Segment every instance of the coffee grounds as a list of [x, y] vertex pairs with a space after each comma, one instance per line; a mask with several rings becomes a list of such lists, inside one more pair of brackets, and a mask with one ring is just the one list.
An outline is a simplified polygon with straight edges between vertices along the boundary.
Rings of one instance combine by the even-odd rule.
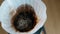
[[35, 26], [37, 22], [37, 19], [36, 14], [33, 8], [34, 7], [29, 6], [31, 5], [24, 4], [26, 5], [22, 5], [17, 8], [17, 13], [13, 16], [12, 21], [12, 23], [15, 29], [20, 32], [27, 32], [32, 30]]

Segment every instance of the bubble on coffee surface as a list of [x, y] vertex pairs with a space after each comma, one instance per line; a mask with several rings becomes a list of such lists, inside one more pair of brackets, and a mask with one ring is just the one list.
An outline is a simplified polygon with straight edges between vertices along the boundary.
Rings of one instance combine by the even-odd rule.
[[37, 18], [33, 7], [27, 4], [23, 5], [22, 5], [17, 8], [16, 13], [13, 17], [12, 19], [12, 23], [14, 27], [16, 30], [16, 31], [23, 32], [27, 32], [32, 30], [35, 26], [37, 22]]

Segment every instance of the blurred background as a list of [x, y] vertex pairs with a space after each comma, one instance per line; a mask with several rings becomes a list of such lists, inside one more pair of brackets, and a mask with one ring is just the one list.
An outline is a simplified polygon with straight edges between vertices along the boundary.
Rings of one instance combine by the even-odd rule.
[[[45, 26], [46, 33], [49, 34], [60, 34], [60, 0], [41, 0], [46, 4], [47, 10], [47, 20], [44, 26]], [[0, 23], [0, 34], [7, 34], [7, 32], [5, 32], [2, 28]], [[3, 1], [4, 0], [0, 0], [0, 6], [1, 4]]]

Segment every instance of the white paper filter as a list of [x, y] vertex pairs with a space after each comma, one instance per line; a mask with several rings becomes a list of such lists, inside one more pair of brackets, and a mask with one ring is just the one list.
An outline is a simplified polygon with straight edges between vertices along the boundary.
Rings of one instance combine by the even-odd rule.
[[[46, 7], [44, 3], [40, 0], [5, 0], [0, 7], [0, 19], [2, 26], [3, 29], [9, 33], [14, 34], [32, 34], [36, 32], [38, 30], [43, 26], [45, 22], [47, 17], [46, 12]], [[11, 11], [13, 10], [15, 14], [16, 11], [15, 10], [21, 5], [23, 4], [27, 4], [31, 5], [34, 9], [37, 16], [40, 21], [38, 23], [34, 28], [34, 29], [28, 32], [16, 32], [11, 26], [11, 21], [10, 21], [12, 17], [12, 15], [10, 15]]]

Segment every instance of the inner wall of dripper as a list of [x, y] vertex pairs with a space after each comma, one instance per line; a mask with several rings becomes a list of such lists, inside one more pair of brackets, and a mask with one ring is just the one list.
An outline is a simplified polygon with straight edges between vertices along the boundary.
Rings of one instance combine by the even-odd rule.
[[17, 8], [17, 12], [13, 18], [13, 24], [15, 29], [20, 32], [27, 32], [32, 30], [35, 26], [37, 22], [37, 18], [33, 7], [27, 4], [23, 4], [25, 5], [22, 5]]

